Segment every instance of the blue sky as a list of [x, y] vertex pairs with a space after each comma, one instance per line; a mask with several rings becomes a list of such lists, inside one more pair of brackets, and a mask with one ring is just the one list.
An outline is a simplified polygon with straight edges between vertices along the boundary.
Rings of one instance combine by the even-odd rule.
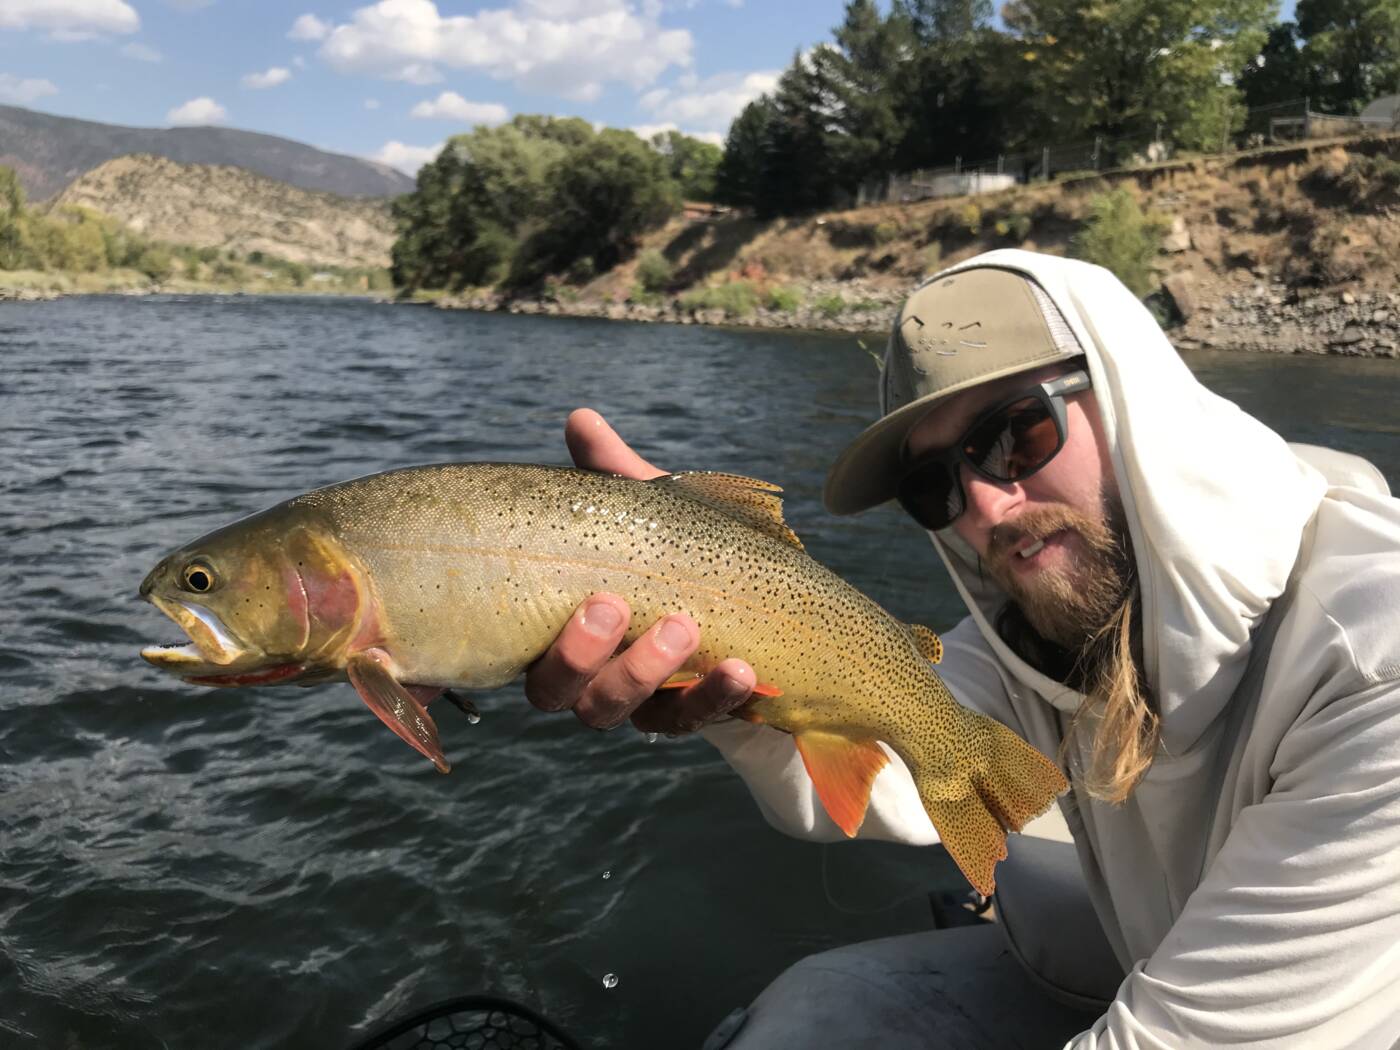
[[796, 52], [827, 39], [842, 15], [842, 0], [358, 0], [0, 0], [0, 102], [126, 126], [218, 124], [285, 136], [333, 151], [383, 160], [411, 172], [451, 134], [521, 113], [554, 113], [647, 132], [669, 126], [717, 141], [744, 103], [768, 88]]

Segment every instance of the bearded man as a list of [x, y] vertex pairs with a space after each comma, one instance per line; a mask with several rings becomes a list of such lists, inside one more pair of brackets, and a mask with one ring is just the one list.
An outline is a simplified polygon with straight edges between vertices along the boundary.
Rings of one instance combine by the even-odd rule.
[[[1200, 385], [1146, 310], [1110, 273], [1089, 265], [1013, 250], [982, 255], [926, 281], [907, 300], [895, 323], [882, 370], [882, 417], [839, 456], [826, 481], [828, 509], [849, 514], [895, 498], [929, 534], [970, 612], [947, 636], [941, 674], [959, 702], [1001, 721], [1060, 764], [1072, 787], [1058, 802], [1073, 847], [1019, 836], [998, 872], [1000, 925], [934, 931], [840, 949], [801, 961], [717, 1031], [706, 1046], [748, 1050], [818, 1047], [1392, 1047], [1400, 1035], [1400, 506], [1375, 468], [1353, 456], [1294, 445]], [[629, 613], [620, 597], [597, 594], [585, 604], [527, 678], [527, 696], [546, 710], [572, 709], [589, 725], [703, 733], [742, 775], [772, 824], [804, 838], [837, 839], [788, 736], [726, 715], [750, 696], [754, 672], [730, 659], [682, 695], [652, 696], [698, 647], [698, 629], [684, 614], [671, 615], [615, 656]], [[938, 841], [897, 758], [877, 779], [861, 836], [915, 843]], [[573, 414], [566, 436], [579, 465], [645, 478], [657, 475], [594, 412]]]

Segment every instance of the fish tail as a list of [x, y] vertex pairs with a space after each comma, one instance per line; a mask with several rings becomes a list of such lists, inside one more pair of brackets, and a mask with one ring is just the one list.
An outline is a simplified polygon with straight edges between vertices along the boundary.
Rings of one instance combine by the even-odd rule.
[[960, 775], [950, 775], [946, 761], [923, 764], [916, 759], [910, 766], [920, 797], [946, 848], [975, 889], [987, 896], [995, 889], [994, 868], [1006, 855], [1006, 833], [1018, 830], [1045, 810], [1068, 785], [1059, 767], [1001, 723], [971, 712], [966, 713], [976, 724], [969, 727], [969, 739], [979, 741], [976, 763]]

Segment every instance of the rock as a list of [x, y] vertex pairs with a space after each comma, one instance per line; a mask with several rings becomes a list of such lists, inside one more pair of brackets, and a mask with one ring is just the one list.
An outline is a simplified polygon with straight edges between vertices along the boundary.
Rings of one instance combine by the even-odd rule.
[[1183, 320], [1189, 320], [1199, 309], [1194, 277], [1188, 270], [1168, 276], [1163, 282], [1163, 287], [1173, 301]]
[[1353, 305], [1357, 302], [1356, 297], [1351, 291], [1346, 291], [1341, 294], [1341, 302], [1345, 305]]
[[1169, 253], [1177, 253], [1189, 250], [1192, 246], [1190, 231], [1182, 217], [1177, 216], [1172, 219], [1171, 229], [1164, 238], [1162, 244], [1162, 251]]
[[1374, 312], [1372, 316], [1372, 320], [1377, 323], [1383, 323], [1389, 319], [1389, 312], [1382, 309]]
[[1365, 334], [1361, 327], [1356, 324], [1348, 324], [1336, 338], [1331, 341], [1332, 345], [1341, 346], [1348, 346], [1363, 341]]

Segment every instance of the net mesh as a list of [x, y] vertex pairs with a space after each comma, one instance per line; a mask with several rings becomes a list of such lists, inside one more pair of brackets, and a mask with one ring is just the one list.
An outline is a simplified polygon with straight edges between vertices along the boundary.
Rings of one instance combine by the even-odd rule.
[[578, 1050], [577, 1044], [551, 1023], [519, 1005], [502, 1000], [462, 999], [440, 1004], [392, 1025], [379, 1034], [356, 1046], [353, 1050]]

